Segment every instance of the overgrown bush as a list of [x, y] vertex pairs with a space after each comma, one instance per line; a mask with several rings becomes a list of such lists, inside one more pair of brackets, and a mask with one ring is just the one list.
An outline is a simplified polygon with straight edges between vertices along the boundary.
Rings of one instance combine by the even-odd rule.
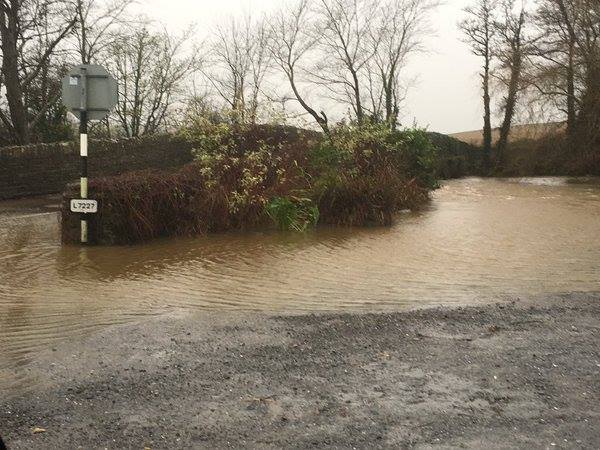
[[386, 225], [391, 223], [394, 214], [403, 209], [412, 209], [423, 203], [428, 198], [428, 190], [436, 186], [436, 181], [433, 176], [436, 151], [424, 131], [418, 130], [395, 131], [381, 125], [371, 125], [362, 127], [339, 127], [333, 131], [331, 139], [324, 141], [310, 152], [309, 167], [311, 175], [313, 196], [319, 208], [321, 221], [325, 223], [360, 226], [370, 224]]
[[[273, 223], [282, 229], [302, 231], [318, 222], [345, 225], [390, 224], [396, 211], [417, 207], [428, 199], [428, 191], [436, 185], [435, 174], [436, 150], [425, 132], [418, 130], [393, 131], [379, 126], [334, 128], [330, 139], [314, 132], [287, 127], [263, 126], [240, 128], [206, 123], [180, 133], [194, 145], [195, 161], [176, 172], [137, 172], [115, 177], [93, 180], [90, 187], [93, 196], [101, 200], [102, 206], [93, 226], [97, 242], [105, 243], [131, 243], [172, 235], [183, 235], [257, 227]], [[65, 241], [76, 241], [76, 235], [65, 231]], [[66, 225], [71, 217], [65, 210], [63, 217]]]
[[408, 179], [416, 179], [425, 187], [433, 187], [437, 184], [434, 175], [437, 151], [425, 131], [416, 129], [398, 130], [391, 130], [383, 125], [366, 125], [361, 127], [343, 126], [335, 128], [332, 132], [331, 139], [322, 141], [320, 145], [312, 150], [310, 160], [315, 170], [332, 170], [367, 174], [379, 170], [382, 166], [391, 167], [398, 175]]

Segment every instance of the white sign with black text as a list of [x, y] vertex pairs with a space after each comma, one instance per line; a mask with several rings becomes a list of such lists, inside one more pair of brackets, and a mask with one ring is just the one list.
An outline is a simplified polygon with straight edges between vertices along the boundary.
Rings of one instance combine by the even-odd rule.
[[78, 213], [97, 213], [98, 209], [98, 203], [96, 200], [86, 199], [72, 199], [70, 202], [70, 208], [71, 212]]

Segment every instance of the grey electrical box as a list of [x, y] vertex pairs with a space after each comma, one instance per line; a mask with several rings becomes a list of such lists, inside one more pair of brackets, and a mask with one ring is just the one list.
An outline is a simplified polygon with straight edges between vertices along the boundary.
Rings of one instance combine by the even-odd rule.
[[86, 109], [88, 120], [103, 120], [115, 106], [118, 100], [118, 89], [117, 82], [108, 72], [104, 67], [97, 65], [82, 65], [72, 68], [62, 81], [62, 97], [64, 106], [79, 119], [81, 111]]

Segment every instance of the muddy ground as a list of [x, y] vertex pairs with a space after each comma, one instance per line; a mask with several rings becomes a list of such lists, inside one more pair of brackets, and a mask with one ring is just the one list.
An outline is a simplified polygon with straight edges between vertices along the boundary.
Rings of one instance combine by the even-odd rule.
[[231, 313], [174, 314], [111, 328], [39, 355], [39, 362], [31, 367], [32, 376], [41, 381], [25, 393], [4, 393], [0, 415], [0, 433], [10, 449], [127, 448], [305, 448], [316, 447], [363, 448], [450, 447], [461, 448], [600, 448], [600, 295], [574, 294], [486, 306], [365, 315], [349, 314], [289, 316]]

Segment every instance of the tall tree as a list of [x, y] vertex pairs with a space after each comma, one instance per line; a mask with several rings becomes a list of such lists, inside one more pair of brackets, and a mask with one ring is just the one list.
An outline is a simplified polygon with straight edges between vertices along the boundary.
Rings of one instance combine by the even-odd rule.
[[115, 40], [110, 47], [106, 62], [110, 71], [115, 75], [119, 84], [119, 99], [115, 111], [124, 134], [129, 137], [152, 134], [167, 128], [169, 116], [173, 111], [175, 104], [182, 99], [187, 79], [197, 71], [201, 62], [196, 50], [185, 51], [184, 46], [191, 33], [190, 29], [178, 37], [164, 31], [153, 31], [148, 24], [121, 30], [120, 38]]
[[74, 32], [76, 44], [76, 51], [82, 64], [89, 64], [98, 58], [99, 54], [107, 49], [118, 35], [115, 32], [119, 26], [131, 20], [126, 13], [127, 8], [133, 3], [133, 0], [74, 0], [74, 4], [77, 22]]
[[7, 130], [12, 141], [19, 144], [26, 144], [30, 142], [32, 129], [44, 118], [45, 113], [57, 103], [59, 96], [46, 99], [34, 113], [28, 100], [32, 97], [27, 93], [40, 78], [46, 75], [51, 59], [58, 47], [71, 32], [77, 21], [72, 2], [63, 1], [41, 0], [0, 0], [0, 34], [2, 54], [2, 86], [5, 92], [7, 109], [0, 109], [0, 119]]
[[211, 53], [214, 70], [206, 74], [209, 81], [231, 110], [231, 118], [234, 123], [256, 123], [259, 112], [259, 98], [262, 92], [263, 83], [271, 65], [271, 55], [268, 50], [269, 29], [264, 19], [256, 21], [250, 16], [246, 16], [242, 22], [232, 18], [225, 24], [217, 27]]
[[303, 65], [314, 52], [319, 38], [311, 27], [312, 20], [309, 0], [297, 0], [292, 6], [280, 11], [271, 21], [271, 36], [269, 48], [275, 64], [279, 67], [287, 79], [296, 100], [306, 112], [310, 115], [326, 134], [329, 134], [328, 118], [324, 111], [319, 112], [309, 105], [307, 98], [301, 91], [300, 86], [299, 73], [303, 71]]
[[371, 106], [370, 111], [371, 116], [377, 121], [384, 121], [391, 129], [397, 126], [399, 117], [400, 105], [405, 96], [406, 89], [401, 78], [402, 72], [411, 54], [423, 50], [422, 39], [430, 29], [428, 18], [431, 10], [438, 5], [438, 0], [386, 0], [371, 3], [371, 9], [375, 18], [372, 22], [369, 30], [370, 38], [369, 42], [373, 50], [373, 56], [367, 65], [368, 92]]
[[542, 0], [539, 5], [533, 17], [536, 28], [537, 37], [531, 50], [530, 59], [532, 71], [527, 76], [527, 82], [535, 89], [543, 103], [549, 103], [555, 108], [566, 115], [567, 123], [567, 132], [572, 141], [575, 136], [577, 113], [580, 101], [580, 95], [578, 87], [579, 67], [579, 59], [577, 45], [577, 12], [576, 3], [570, 0]]
[[477, 3], [473, 6], [466, 8], [465, 12], [467, 16], [460, 24], [461, 29], [465, 35], [466, 41], [470, 46], [472, 53], [482, 58], [482, 71], [480, 74], [482, 84], [484, 112], [483, 141], [483, 153], [484, 169], [487, 173], [491, 167], [492, 136], [491, 113], [490, 81], [493, 59], [494, 55], [492, 49], [494, 37], [496, 29], [494, 25], [494, 13], [496, 6], [496, 0], [477, 0]]
[[523, 64], [526, 50], [525, 29], [527, 15], [524, 2], [517, 9], [515, 0], [503, 0], [500, 9], [500, 18], [494, 23], [498, 40], [495, 52], [500, 62], [500, 69], [495, 76], [505, 87], [506, 91], [502, 104], [503, 118], [499, 132], [499, 137], [496, 147], [496, 163], [502, 165], [516, 109], [519, 93], [522, 89], [522, 76]]
[[586, 148], [596, 147], [596, 151], [600, 151], [600, 3], [596, 0], [579, 0], [579, 5], [577, 40], [582, 62], [585, 70], [582, 82], [583, 84], [581, 102], [576, 125], [579, 144]]
[[364, 71], [366, 66], [375, 53], [375, 49], [369, 43], [369, 33], [374, 15], [373, 7], [378, 2], [359, 0], [319, 0], [318, 9], [318, 28], [320, 36], [319, 43], [321, 50], [322, 57], [313, 73], [313, 78], [334, 95], [334, 99], [341, 103], [349, 105], [358, 124], [363, 124], [365, 117], [365, 113], [363, 105], [362, 90], [364, 82]]
[[530, 48], [528, 61], [531, 69], [526, 76], [526, 83], [535, 89], [539, 103], [553, 107], [566, 117], [567, 133], [573, 150], [584, 149], [594, 142], [594, 137], [599, 126], [600, 108], [596, 99], [600, 97], [597, 93], [600, 89], [597, 81], [600, 77], [598, 70], [598, 56], [600, 41], [600, 2], [593, 0], [541, 0], [533, 17], [537, 36]]

